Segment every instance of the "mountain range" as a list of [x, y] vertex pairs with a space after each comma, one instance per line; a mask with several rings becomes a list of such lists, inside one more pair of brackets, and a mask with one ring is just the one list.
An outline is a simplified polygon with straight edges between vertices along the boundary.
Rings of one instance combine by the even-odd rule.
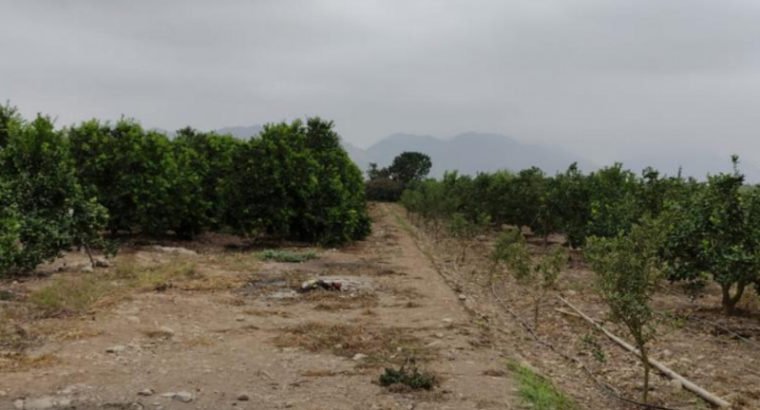
[[[344, 140], [343, 145], [352, 160], [365, 172], [372, 162], [381, 167], [389, 166], [397, 155], [405, 151], [417, 151], [429, 155], [433, 165], [429, 176], [440, 177], [446, 170], [456, 170], [462, 174], [474, 175], [478, 172], [490, 172], [502, 169], [515, 171], [535, 166], [539, 167], [549, 175], [566, 170], [571, 163], [577, 162], [580, 169], [587, 172], [618, 161], [638, 174], [646, 166], [651, 166], [668, 175], [675, 175], [681, 167], [684, 176], [692, 176], [702, 179], [709, 173], [731, 172], [730, 158], [722, 158], [712, 153], [684, 152], [676, 156], [657, 151], [633, 153], [609, 160], [603, 164], [598, 164], [586, 158], [568, 152], [558, 146], [524, 143], [506, 135], [490, 133], [467, 132], [449, 138], [403, 133], [389, 135], [364, 150]], [[259, 125], [222, 128], [214, 131], [242, 138], [248, 138], [258, 134], [263, 128]], [[751, 163], [742, 162], [740, 168], [751, 182], [760, 180], [760, 168]]]
[[479, 172], [488, 172], [502, 169], [519, 170], [536, 166], [550, 174], [566, 169], [572, 162], [578, 162], [580, 168], [585, 170], [595, 168], [594, 164], [588, 160], [569, 153], [558, 147], [523, 143], [502, 134], [468, 132], [446, 139], [430, 136], [398, 133], [388, 136], [364, 150], [347, 143], [343, 143], [350, 157], [363, 169], [367, 169], [370, 163], [376, 163], [381, 167], [389, 165], [395, 156], [404, 151], [417, 151], [429, 155], [433, 164], [430, 175], [439, 178], [446, 170], [456, 170], [460, 173], [473, 175]]

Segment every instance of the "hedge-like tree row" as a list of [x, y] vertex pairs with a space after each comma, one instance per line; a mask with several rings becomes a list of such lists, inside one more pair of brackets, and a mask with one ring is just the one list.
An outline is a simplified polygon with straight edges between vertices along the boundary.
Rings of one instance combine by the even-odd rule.
[[638, 236], [649, 238], [648, 248], [656, 249], [657, 265], [667, 280], [685, 281], [697, 290], [710, 278], [722, 288], [723, 306], [727, 313], [732, 313], [745, 290], [753, 285], [760, 289], [760, 189], [744, 184], [744, 177], [737, 169], [738, 158], [734, 157], [735, 172], [712, 175], [702, 182], [680, 176], [664, 177], [649, 167], [639, 176], [617, 164], [585, 175], [574, 164], [564, 173], [549, 177], [536, 167], [515, 173], [507, 171], [479, 174], [473, 177], [448, 172], [441, 180], [427, 180], [418, 183], [403, 193], [401, 200], [405, 207], [436, 229], [458, 227], [464, 225], [505, 224], [529, 227], [537, 234], [545, 237], [552, 233], [563, 233], [572, 247], [584, 247], [592, 238], [596, 248], [605, 239], [625, 238], [637, 225], [647, 233]]
[[338, 244], [362, 238], [368, 234], [370, 226], [366, 210], [362, 174], [343, 150], [332, 123], [318, 118], [266, 125], [260, 135], [246, 140], [184, 128], [172, 139], [162, 132], [144, 129], [136, 121], [123, 119], [113, 124], [94, 120], [57, 130], [49, 117], [39, 116], [31, 121], [24, 120], [13, 106], [0, 106], [0, 276], [29, 273], [40, 263], [56, 256], [62, 251], [76, 246], [101, 247], [104, 234], [134, 234], [190, 238], [206, 230], [229, 231], [248, 236], [266, 235], [325, 244]]

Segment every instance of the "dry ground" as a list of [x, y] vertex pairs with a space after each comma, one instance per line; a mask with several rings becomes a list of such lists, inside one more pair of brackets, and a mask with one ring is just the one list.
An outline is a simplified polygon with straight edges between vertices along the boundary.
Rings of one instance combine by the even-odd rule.
[[[213, 235], [181, 246], [197, 251], [197, 255], [172, 248], [156, 248], [147, 244], [131, 246], [114, 259], [112, 266], [81, 273], [85, 258], [76, 252], [44, 268], [53, 275], [0, 284], [0, 409], [31, 408], [112, 409], [397, 409], [491, 409], [516, 408], [515, 387], [505, 372], [507, 361], [515, 358], [510, 346], [500, 345], [487, 321], [466, 306], [475, 301], [452, 290], [418, 246], [393, 205], [373, 205], [374, 233], [365, 241], [340, 249], [315, 249], [318, 258], [300, 264], [265, 262], [238, 240]], [[431, 392], [390, 391], [376, 382], [384, 367], [411, 361], [437, 377], [441, 384]], [[346, 284], [342, 291], [293, 292], [303, 280], [335, 276]], [[187, 393], [188, 403], [170, 397], [166, 393]]]
[[[571, 266], [561, 274], [556, 291], [549, 294], [542, 304], [538, 336], [553, 346], [559, 353], [536, 342], [504, 309], [504, 304], [520, 318], [532, 325], [532, 299], [526, 296], [526, 291], [502, 272], [493, 280], [493, 265], [487, 258], [497, 233], [482, 236], [466, 243], [468, 250], [464, 262], [456, 260], [462, 249], [462, 242], [439, 235], [435, 240], [433, 231], [410, 226], [409, 230], [418, 237], [417, 242], [454, 289], [470, 295], [465, 305], [474, 312], [488, 318], [489, 327], [496, 330], [495, 344], [503, 350], [524, 358], [585, 408], [636, 408], [610, 396], [597, 382], [606, 384], [618, 394], [626, 398], [639, 399], [641, 394], [641, 368], [637, 358], [626, 352], [580, 318], [567, 313], [571, 310], [556, 297], [561, 295], [616, 334], [630, 340], [623, 328], [605, 321], [608, 311], [593, 290], [594, 274], [585, 265], [577, 253], [572, 255]], [[659, 313], [658, 336], [651, 344], [651, 356], [707, 390], [727, 400], [737, 409], [760, 409], [760, 319], [757, 293], [748, 291], [741, 305], [741, 315], [726, 317], [720, 309], [720, 292], [717, 286], [709, 287], [705, 294], [693, 301], [679, 285], [662, 283], [652, 303]], [[712, 407], [655, 371], [650, 399], [655, 404], [673, 409], [707, 409]], [[575, 358], [593, 373], [595, 381], [575, 363], [568, 361], [563, 355]], [[536, 238], [532, 251], [541, 253], [541, 240]], [[405, 216], [404, 210], [396, 209], [397, 214]], [[557, 236], [551, 242], [562, 242]]]

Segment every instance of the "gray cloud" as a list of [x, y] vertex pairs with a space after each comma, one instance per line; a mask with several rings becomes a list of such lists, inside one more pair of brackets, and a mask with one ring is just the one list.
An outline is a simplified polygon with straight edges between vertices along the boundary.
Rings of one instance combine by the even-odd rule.
[[26, 115], [41, 112], [57, 115], [60, 126], [92, 117], [117, 119], [121, 114], [136, 117], [149, 126], [176, 128], [188, 124], [201, 128], [252, 124], [311, 115], [334, 119], [345, 139], [362, 146], [395, 131], [446, 136], [470, 130], [506, 133], [526, 142], [557, 144], [602, 163], [656, 154], [660, 161], [687, 155], [723, 158], [736, 151], [748, 161], [760, 164], [760, 116], [756, 112], [760, 99], [760, 3], [754, 1], [674, 0], [417, 1], [391, 0], [361, 1], [136, 1], [122, 2], [51, 0], [46, 1], [0, 0], [0, 97], [18, 105]]

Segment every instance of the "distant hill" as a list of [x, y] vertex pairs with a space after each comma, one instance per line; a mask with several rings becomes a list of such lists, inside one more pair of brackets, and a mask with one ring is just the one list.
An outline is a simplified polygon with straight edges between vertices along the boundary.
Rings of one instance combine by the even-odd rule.
[[450, 139], [444, 139], [431, 136], [398, 133], [388, 136], [365, 150], [360, 149], [349, 144], [344, 144], [348, 153], [357, 164], [365, 171], [371, 162], [376, 162], [380, 167], [389, 165], [395, 156], [404, 151], [418, 151], [430, 155], [433, 165], [430, 176], [439, 177], [447, 170], [456, 170], [464, 174], [495, 171], [500, 169], [519, 170], [533, 166], [537, 166], [549, 174], [565, 170], [572, 162], [578, 162], [581, 169], [587, 170], [595, 168], [591, 162], [556, 147], [522, 143], [508, 136], [497, 134], [468, 132], [458, 135]]
[[[666, 175], [675, 175], [681, 167], [683, 176], [692, 176], [702, 180], [708, 174], [731, 171], [730, 157], [724, 158], [713, 153], [683, 150], [676, 154], [650, 150], [634, 150], [619, 158], [612, 158], [602, 163], [596, 163], [555, 146], [523, 143], [503, 134], [467, 132], [451, 138], [441, 138], [432, 136], [400, 133], [389, 135], [366, 149], [359, 148], [344, 140], [343, 145], [351, 159], [365, 172], [372, 161], [382, 167], [389, 165], [396, 156], [405, 151], [418, 151], [430, 155], [433, 165], [430, 176], [439, 177], [447, 170], [456, 170], [463, 174], [475, 174], [479, 172], [490, 172], [502, 169], [516, 171], [534, 166], [541, 168], [549, 175], [566, 170], [571, 163], [576, 162], [583, 171], [587, 172], [621, 161], [626, 168], [638, 173], [649, 165]], [[260, 133], [263, 127], [259, 125], [220, 128], [214, 132], [233, 135], [238, 138], [247, 139]], [[760, 182], [760, 168], [753, 163], [742, 161], [739, 168], [747, 177], [748, 182]]]

